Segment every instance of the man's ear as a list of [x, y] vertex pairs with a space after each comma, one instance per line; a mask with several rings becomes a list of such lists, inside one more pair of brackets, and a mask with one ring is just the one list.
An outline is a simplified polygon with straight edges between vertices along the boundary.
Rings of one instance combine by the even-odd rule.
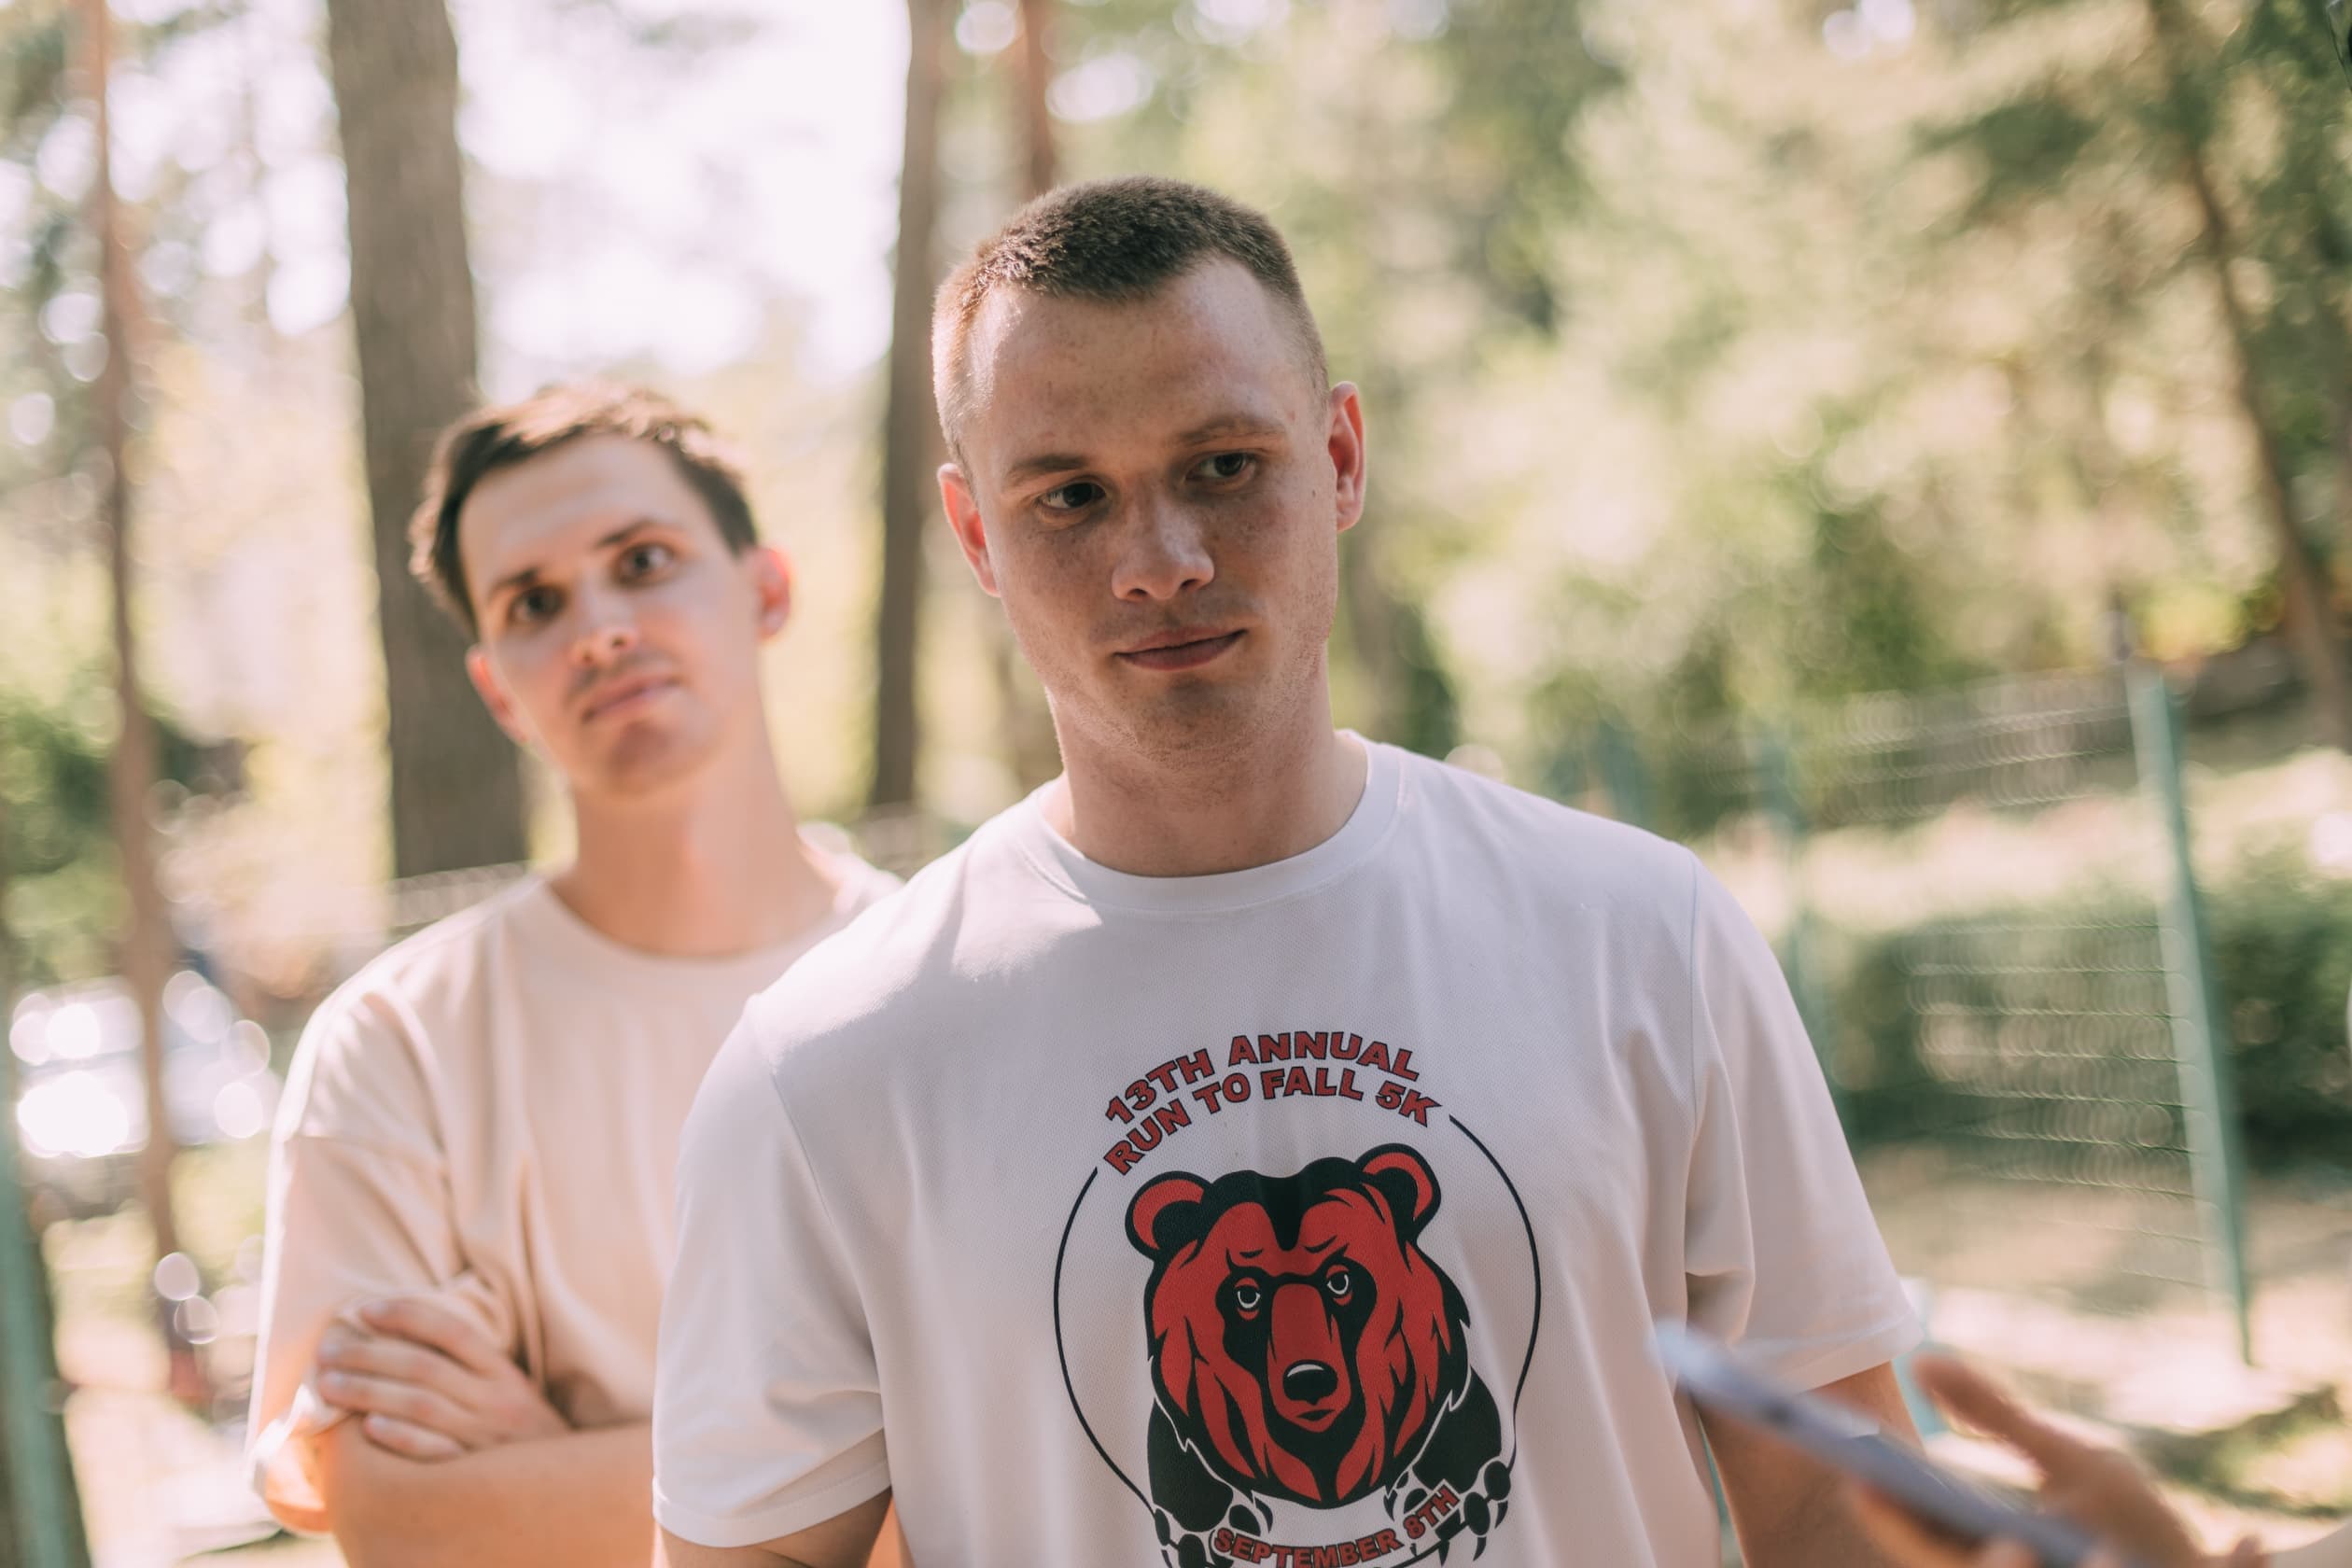
[[1334, 468], [1337, 525], [1339, 531], [1346, 531], [1361, 519], [1365, 508], [1367, 464], [1365, 426], [1359, 389], [1351, 383], [1340, 383], [1332, 387], [1328, 400], [1329, 424], [1327, 437], [1328, 453]]
[[759, 606], [758, 632], [763, 640], [777, 635], [790, 620], [795, 574], [791, 559], [781, 547], [771, 544], [755, 544], [748, 553], [748, 564], [752, 575]]
[[469, 649], [466, 657], [466, 667], [469, 679], [498, 727], [515, 743], [528, 749], [535, 739], [523, 722], [516, 706], [502, 686], [483, 648], [478, 644]]
[[945, 512], [964, 555], [980, 587], [993, 597], [1001, 595], [989, 553], [987, 531], [974, 491], [958, 462], [943, 463], [937, 474]]

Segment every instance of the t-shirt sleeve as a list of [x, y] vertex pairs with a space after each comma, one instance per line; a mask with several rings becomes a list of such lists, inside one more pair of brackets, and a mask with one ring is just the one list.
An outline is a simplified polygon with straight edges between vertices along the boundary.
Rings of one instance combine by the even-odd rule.
[[655, 1517], [664, 1529], [695, 1544], [726, 1548], [773, 1541], [833, 1519], [889, 1488], [875, 1357], [850, 1259], [756, 1037], [757, 1002], [718, 1057], [698, 1095], [682, 1137], [678, 1183], [678, 1252], [663, 1305], [653, 1422]]
[[429, 1291], [468, 1310], [501, 1343], [511, 1342], [514, 1324], [494, 1295], [466, 1275], [455, 1230], [439, 1131], [406, 1019], [385, 997], [336, 998], [315, 1014], [300, 1046], [273, 1138], [270, 1166], [259, 1335], [253, 1384], [248, 1460], [255, 1487], [279, 1521], [297, 1531], [322, 1533], [329, 1525], [315, 1481], [314, 1441], [340, 1417], [317, 1396], [313, 1378], [318, 1342], [336, 1317], [370, 1297]]
[[1764, 939], [1724, 889], [1696, 863], [1690, 943], [1694, 1124], [1685, 1220], [1685, 1262], [1692, 1325], [1743, 1348], [1750, 1361], [1799, 1387], [1814, 1388], [1881, 1365], [1918, 1343], [1917, 1320], [1877, 1230], [1811, 1043], [1779, 966]]

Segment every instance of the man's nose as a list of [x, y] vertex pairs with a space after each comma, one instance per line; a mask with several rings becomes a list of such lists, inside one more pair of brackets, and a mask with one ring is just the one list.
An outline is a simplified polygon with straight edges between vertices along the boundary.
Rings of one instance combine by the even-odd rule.
[[1214, 578], [1214, 567], [1198, 520], [1190, 509], [1160, 499], [1141, 503], [1127, 533], [1114, 581], [1114, 593], [1123, 599], [1169, 600], [1188, 590], [1203, 587]]
[[605, 596], [584, 596], [579, 601], [580, 622], [570, 648], [573, 662], [581, 668], [595, 668], [607, 665], [634, 650], [638, 640], [637, 630], [623, 606]]

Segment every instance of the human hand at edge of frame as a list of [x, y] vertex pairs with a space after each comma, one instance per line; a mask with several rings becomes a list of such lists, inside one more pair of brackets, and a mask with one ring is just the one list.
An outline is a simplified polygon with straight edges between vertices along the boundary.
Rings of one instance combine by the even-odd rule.
[[[2182, 1519], [2163, 1502], [2138, 1465], [2120, 1451], [2078, 1440], [2027, 1411], [1985, 1376], [1952, 1358], [1922, 1354], [1911, 1365], [1917, 1381], [1959, 1425], [2004, 1442], [2025, 1456], [2040, 1473], [2039, 1505], [2093, 1532], [2107, 1545], [2084, 1568], [2264, 1568], [2270, 1561], [2250, 1537], [2219, 1558], [2205, 1553]], [[2000, 1541], [1975, 1547], [1958, 1543], [1873, 1490], [1855, 1484], [1849, 1496], [1866, 1533], [1897, 1568], [2040, 1568], [2035, 1552], [2015, 1541]]]
[[357, 1415], [369, 1440], [393, 1453], [418, 1461], [440, 1461], [503, 1444], [561, 1435], [572, 1430], [535, 1384], [478, 1325], [444, 1304], [425, 1296], [395, 1296], [365, 1302], [329, 1327], [319, 1347], [318, 1393], [332, 1407]]

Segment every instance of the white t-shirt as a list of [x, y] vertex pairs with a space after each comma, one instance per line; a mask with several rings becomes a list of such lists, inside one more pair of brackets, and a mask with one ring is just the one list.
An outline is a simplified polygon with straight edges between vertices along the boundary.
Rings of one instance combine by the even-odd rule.
[[1032, 796], [755, 998], [695, 1101], [680, 1155], [679, 1255], [664, 1310], [654, 1424], [657, 1519], [682, 1538], [721, 1547], [781, 1537], [893, 1487], [912, 1559], [929, 1568], [1019, 1563], [1402, 1564], [1477, 1547], [1500, 1564], [1713, 1567], [1718, 1534], [1695, 1422], [1646, 1351], [1652, 1321], [1686, 1317], [1810, 1387], [1882, 1365], [1917, 1337], [1785, 984], [1765, 943], [1720, 888], [1680, 847], [1386, 747], [1373, 745], [1365, 795], [1338, 833], [1295, 859], [1222, 875], [1143, 879], [1089, 862], [1050, 829]]
[[810, 929], [783, 944], [726, 959], [660, 958], [619, 945], [584, 922], [537, 875], [394, 946], [348, 981], [313, 1015], [296, 1054], [274, 1136], [268, 1197], [262, 1304], [250, 1424], [254, 1482], [281, 1521], [301, 1531], [328, 1528], [313, 1466], [315, 1436], [339, 1418], [312, 1387], [316, 1348], [329, 1323], [368, 1297], [427, 1292], [465, 1311], [516, 1359], [570, 1423], [582, 1428], [642, 1421], [650, 1415], [661, 1286], [671, 1250], [678, 1140], [701, 1076], [746, 1001], [815, 944], [897, 887], [894, 879], [812, 833], [809, 841], [839, 885], [833, 907]]

